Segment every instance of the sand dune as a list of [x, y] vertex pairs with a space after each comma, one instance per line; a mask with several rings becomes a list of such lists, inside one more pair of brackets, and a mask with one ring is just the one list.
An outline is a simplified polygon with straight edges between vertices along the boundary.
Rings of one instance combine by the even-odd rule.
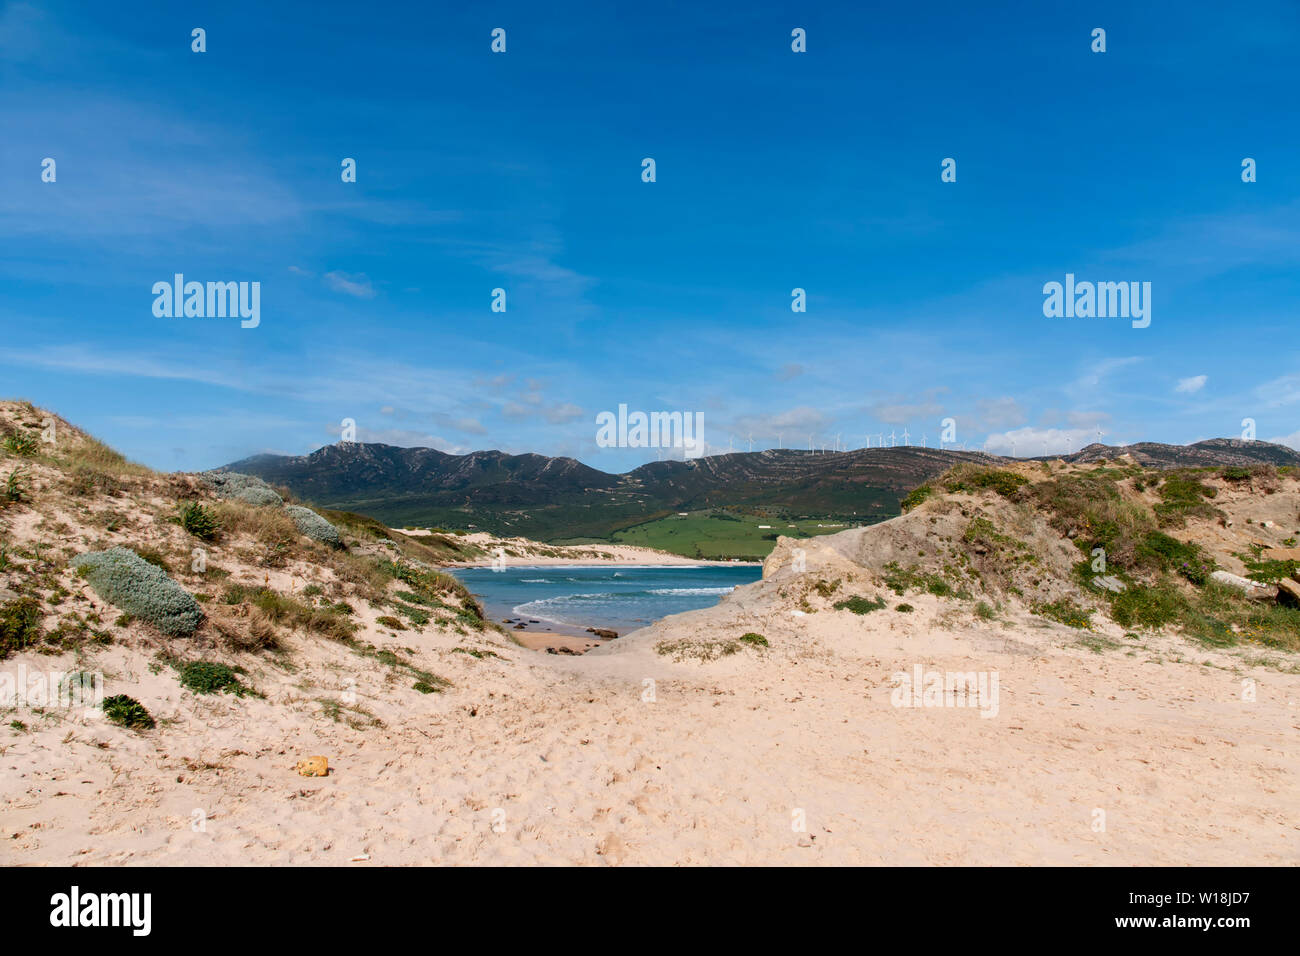
[[[738, 588], [713, 608], [679, 615], [575, 657], [535, 653], [475, 616], [435, 579], [424, 624], [397, 564], [419, 559], [406, 541], [350, 537], [346, 553], [304, 540], [284, 546], [276, 512], [234, 507], [202, 573], [184, 567], [193, 542], [170, 518], [178, 498], [210, 495], [194, 477], [122, 473], [115, 494], [70, 493], [62, 464], [32, 459], [30, 497], [0, 514], [11, 563], [2, 586], [35, 588], [48, 608], [46, 625], [90, 620], [105, 639], [46, 642], [9, 655], [0, 673], [102, 672], [108, 693], [134, 696], [158, 721], [154, 730], [131, 730], [73, 708], [12, 708], [0, 730], [0, 864], [333, 864], [357, 866], [451, 864], [1294, 864], [1299, 860], [1300, 670], [1294, 653], [1249, 642], [1219, 648], [1098, 618], [1093, 630], [1074, 629], [1029, 612], [1030, 591], [977, 615], [972, 601], [886, 587], [890, 559], [922, 552], [935, 561], [977, 513], [1013, 527], [1024, 514], [990, 491], [926, 505], [890, 523], [806, 542], [781, 540], [760, 582]], [[205, 595], [208, 623], [191, 638], [168, 638], [141, 621], [122, 618], [66, 566], [66, 556], [89, 546], [152, 547], [186, 589]], [[1258, 504], [1237, 491], [1253, 521], [1213, 525], [1216, 535], [1284, 536], [1295, 514], [1295, 480]], [[177, 659], [229, 662], [253, 694], [195, 693], [177, 682]], [[1015, 572], [1061, 589], [1068, 548], [1037, 525], [1022, 530], [1039, 554]], [[916, 696], [902, 684], [969, 672], [983, 695]], [[320, 619], [272, 619], [247, 593], [275, 596]], [[315, 754], [329, 759], [328, 777], [300, 777], [294, 765]], [[347, 599], [353, 632], [339, 635], [332, 605]], [[273, 634], [279, 646], [246, 643], [252, 633]], [[391, 576], [373, 580], [380, 558]]]

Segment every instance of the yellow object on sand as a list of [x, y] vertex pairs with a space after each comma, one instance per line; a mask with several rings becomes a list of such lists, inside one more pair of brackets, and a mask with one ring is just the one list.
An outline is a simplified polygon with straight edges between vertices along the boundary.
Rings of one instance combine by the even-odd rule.
[[323, 777], [328, 775], [328, 765], [327, 758], [323, 756], [312, 756], [299, 761], [296, 766], [297, 771], [302, 775], [312, 777], [318, 776]]

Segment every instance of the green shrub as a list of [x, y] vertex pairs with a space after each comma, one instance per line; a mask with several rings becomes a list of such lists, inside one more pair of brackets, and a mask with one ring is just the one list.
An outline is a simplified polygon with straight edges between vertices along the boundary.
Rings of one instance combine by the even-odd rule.
[[939, 574], [922, 570], [915, 565], [905, 569], [901, 568], [897, 562], [888, 562], [883, 570], [882, 578], [886, 586], [900, 596], [904, 595], [907, 590], [922, 590], [939, 597], [954, 597], [966, 599], [972, 595], [963, 588], [955, 588]]
[[1091, 614], [1093, 610], [1082, 608], [1069, 598], [1062, 598], [1052, 602], [1036, 603], [1031, 607], [1034, 613], [1074, 628], [1092, 630]]
[[398, 612], [410, 620], [412, 624], [418, 627], [422, 627], [430, 622], [431, 617], [428, 612], [421, 608], [395, 601], [392, 605]]
[[1111, 617], [1124, 628], [1139, 627], [1158, 629], [1180, 619], [1189, 609], [1186, 599], [1168, 581], [1152, 586], [1138, 584], [1130, 585], [1122, 592], [1111, 597]]
[[978, 617], [987, 620], [992, 620], [996, 618], [996, 611], [987, 601], [981, 601], [976, 604], [975, 612]]
[[0, 506], [22, 502], [26, 495], [26, 478], [21, 469], [17, 468], [10, 471], [0, 486]]
[[1162, 525], [1183, 526], [1188, 516], [1212, 517], [1218, 514], [1217, 510], [1208, 504], [1206, 499], [1217, 496], [1217, 489], [1207, 485], [1189, 473], [1175, 472], [1166, 477], [1159, 490], [1162, 501], [1153, 508]]
[[1182, 626], [1189, 636], [1207, 645], [1222, 647], [1232, 646], [1237, 643], [1237, 637], [1228, 624], [1202, 611], [1188, 609], [1182, 620]]
[[15, 433], [6, 436], [3, 440], [3, 448], [12, 454], [24, 457], [30, 457], [35, 455], [40, 447], [37, 437], [20, 433]]
[[180, 525], [188, 532], [201, 540], [210, 541], [217, 537], [220, 530], [220, 524], [214, 513], [195, 500], [187, 503], [181, 507], [177, 520]]
[[1247, 570], [1246, 577], [1257, 582], [1269, 584], [1274, 583], [1286, 578], [1295, 577], [1300, 567], [1300, 562], [1288, 559], [1283, 561], [1271, 560], [1249, 561], [1245, 562]]
[[31, 596], [23, 596], [9, 602], [0, 607], [0, 659], [22, 650], [41, 639], [43, 635], [42, 622], [44, 613], [39, 600]]
[[179, 679], [181, 684], [197, 694], [208, 694], [220, 692], [229, 692], [241, 697], [249, 691], [240, 680], [237, 671], [226, 665], [218, 663], [198, 661], [186, 663], [180, 667]]
[[343, 544], [338, 530], [325, 519], [310, 509], [296, 505], [285, 506], [285, 512], [291, 517], [301, 533], [313, 539], [338, 548]]
[[1300, 608], [1274, 604], [1256, 607], [1251, 610], [1243, 627], [1244, 636], [1269, 646], [1292, 651], [1300, 651]]
[[[425, 570], [397, 561], [380, 562], [379, 568], [383, 573], [412, 587], [412, 592], [398, 591], [397, 596], [407, 601], [427, 607], [447, 609], [455, 614], [458, 622], [480, 632], [486, 625], [481, 608], [463, 584], [453, 576], [432, 570]], [[461, 607], [454, 607], [441, 600], [440, 595], [452, 596], [460, 600]]]
[[861, 615], [885, 608], [885, 602], [883, 598], [878, 597], [873, 600], [856, 595], [835, 603], [832, 607], [837, 610], [848, 610], [856, 614]]
[[896, 612], [910, 613], [915, 610], [912, 605], [905, 603], [901, 603], [895, 606]]
[[154, 719], [139, 701], [127, 695], [115, 695], [104, 699], [102, 706], [105, 717], [114, 723], [133, 729], [140, 730], [153, 729], [156, 725]]
[[72, 565], [102, 599], [133, 616], [150, 623], [166, 634], [178, 637], [191, 634], [203, 623], [204, 614], [197, 601], [177, 584], [163, 571], [145, 561], [128, 548], [116, 547], [106, 551], [81, 554], [73, 559]]
[[1072, 536], [1077, 547], [1087, 554], [1097, 547], [1105, 548], [1108, 565], [1121, 570], [1135, 568], [1137, 543], [1155, 528], [1154, 516], [1147, 507], [1123, 499], [1114, 481], [1103, 475], [1091, 473], [1066, 475], [1025, 488], [1024, 495], [1048, 512], [1050, 525], [1063, 536]]
[[903, 513], [906, 513], [918, 506], [926, 500], [930, 498], [934, 490], [932, 486], [928, 484], [923, 484], [912, 490], [905, 498], [900, 501], [900, 508]]
[[969, 492], [990, 489], [1005, 497], [1010, 497], [1020, 488], [1028, 483], [1028, 479], [1013, 471], [986, 467], [962, 462], [952, 468], [938, 479], [938, 483], [950, 492]]
[[1139, 564], [1164, 572], [1174, 571], [1198, 586], [1204, 586], [1216, 565], [1197, 545], [1180, 541], [1159, 531], [1152, 531], [1137, 544], [1135, 555]]
[[770, 646], [768, 641], [763, 635], [749, 631], [738, 639], [743, 643], [749, 644], [753, 646], [766, 647]]
[[389, 615], [386, 615], [377, 617], [376, 623], [382, 626], [399, 631], [407, 629], [403, 622], [397, 618]]

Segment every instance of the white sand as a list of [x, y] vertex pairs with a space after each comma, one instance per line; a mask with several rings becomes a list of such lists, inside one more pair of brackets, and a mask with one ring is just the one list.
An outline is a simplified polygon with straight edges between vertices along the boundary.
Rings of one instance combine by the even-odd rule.
[[[625, 565], [658, 566], [730, 566], [755, 562], [702, 560], [644, 547], [618, 544], [558, 545], [543, 544], [522, 538], [503, 539], [484, 532], [463, 535], [460, 540], [485, 550], [488, 554], [479, 560], [449, 564], [449, 566], [489, 567], [499, 547], [504, 553], [507, 567], [537, 567], [583, 565], [596, 567]], [[392, 530], [417, 537], [428, 532]]]
[[[464, 639], [403, 634], [389, 645], [414, 647], [422, 664], [455, 681], [454, 689], [427, 697], [328, 641], [295, 640], [292, 674], [267, 662], [250, 679], [268, 698], [194, 697], [167, 672], [151, 674], [142, 653], [115, 646], [103, 655], [102, 666], [167, 723], [146, 735], [74, 719], [25, 717], [35, 732], [0, 731], [0, 861], [7, 863], [340, 863], [365, 853], [371, 865], [450, 863], [1289, 864], [1300, 860], [1300, 824], [1294, 812], [1300, 773], [1300, 677], [1189, 649], [1179, 640], [1146, 641], [1098, 655], [1078, 645], [1078, 633], [1039, 624], [945, 623], [943, 601], [910, 597], [915, 613], [829, 611], [796, 617], [762, 584], [743, 587], [717, 608], [683, 615], [576, 659], [527, 652], [500, 639], [473, 644], [503, 656], [479, 660], [449, 650]], [[988, 720], [971, 710], [892, 707], [891, 674], [926, 669], [998, 671], [999, 714]], [[658, 639], [733, 638], [751, 629], [767, 635], [771, 651], [747, 650], [711, 663], [674, 660], [653, 650]], [[356, 729], [324, 716], [316, 697], [339, 697], [344, 676], [356, 678], [356, 702], [385, 725]], [[298, 758], [327, 755], [333, 771], [327, 779], [301, 778], [292, 769]], [[1256, 680], [1257, 700], [1242, 701], [1244, 678]], [[806, 833], [791, 828], [797, 810], [806, 814]], [[655, 681], [655, 702], [643, 700], [647, 678]], [[196, 809], [206, 814], [205, 832], [195, 832]], [[1105, 812], [1105, 833], [1094, 830], [1097, 809]]]
[[[680, 615], [576, 657], [526, 651], [498, 631], [456, 633], [449, 627], [397, 631], [379, 623], [380, 610], [359, 605], [360, 639], [452, 682], [441, 694], [416, 692], [411, 675], [326, 637], [294, 633], [281, 656], [223, 652], [209, 637], [167, 640], [138, 622], [114, 630], [114, 643], [60, 655], [18, 654], [0, 663], [0, 672], [102, 671], [109, 693], [136, 696], [160, 722], [143, 734], [60, 709], [0, 712], [0, 864], [761, 864], [1294, 864], [1300, 861], [1300, 670], [1296, 656], [1251, 645], [1211, 651], [1177, 637], [1129, 637], [1109, 623], [1088, 635], [1009, 608], [993, 623], [974, 617], [969, 603], [889, 593], [866, 567], [944, 526], [923, 511], [905, 520], [804, 543], [809, 571], [795, 574], [785, 541], [767, 564], [767, 580], [739, 588], [714, 608]], [[2, 519], [9, 542], [104, 536], [103, 511], [132, 508], [129, 498], [59, 500], [56, 476], [34, 465], [38, 511], [11, 509]], [[997, 674], [997, 716], [973, 708], [893, 706], [894, 676], [923, 669]], [[176, 650], [241, 664], [259, 696], [194, 695], [156, 655]], [[336, 586], [320, 569], [296, 564], [269, 573], [242, 563], [247, 541], [212, 547], [212, 560], [241, 580], [299, 592], [305, 580]], [[108, 539], [188, 547], [165, 515], [176, 499], [157, 492], [154, 515], [138, 514]], [[886, 597], [887, 608], [863, 615], [835, 609], [810, 584], [830, 574], [850, 576], [841, 591]], [[60, 609], [99, 607], [110, 622], [116, 614], [69, 574], [61, 577], [73, 594]], [[1258, 518], [1294, 520], [1295, 499], [1268, 495]], [[329, 758], [329, 777], [302, 778], [293, 766], [312, 754]], [[1040, 548], [1046, 564], [1066, 562], [1069, 545]], [[769, 650], [738, 642], [749, 631], [765, 636]]]

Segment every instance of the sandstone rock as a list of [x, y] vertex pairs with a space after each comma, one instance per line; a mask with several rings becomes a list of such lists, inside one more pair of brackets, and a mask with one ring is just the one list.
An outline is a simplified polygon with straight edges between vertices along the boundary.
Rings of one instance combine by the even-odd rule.
[[1295, 547], [1291, 548], [1267, 548], [1262, 553], [1263, 560], [1271, 560], [1282, 561], [1291, 560], [1300, 561], [1300, 547]]
[[1286, 600], [1290, 603], [1300, 605], [1300, 583], [1292, 579], [1282, 579], [1278, 585], [1278, 596], [1279, 600]]
[[327, 758], [323, 756], [312, 756], [298, 761], [296, 769], [300, 775], [311, 777], [323, 777], [329, 774]]
[[1218, 570], [1211, 572], [1210, 579], [1233, 588], [1254, 599], [1264, 599], [1276, 596], [1276, 589], [1235, 574], [1222, 570]]
[[591, 628], [590, 631], [597, 637], [605, 639], [611, 639], [616, 638], [619, 636], [617, 631], [599, 628]]

